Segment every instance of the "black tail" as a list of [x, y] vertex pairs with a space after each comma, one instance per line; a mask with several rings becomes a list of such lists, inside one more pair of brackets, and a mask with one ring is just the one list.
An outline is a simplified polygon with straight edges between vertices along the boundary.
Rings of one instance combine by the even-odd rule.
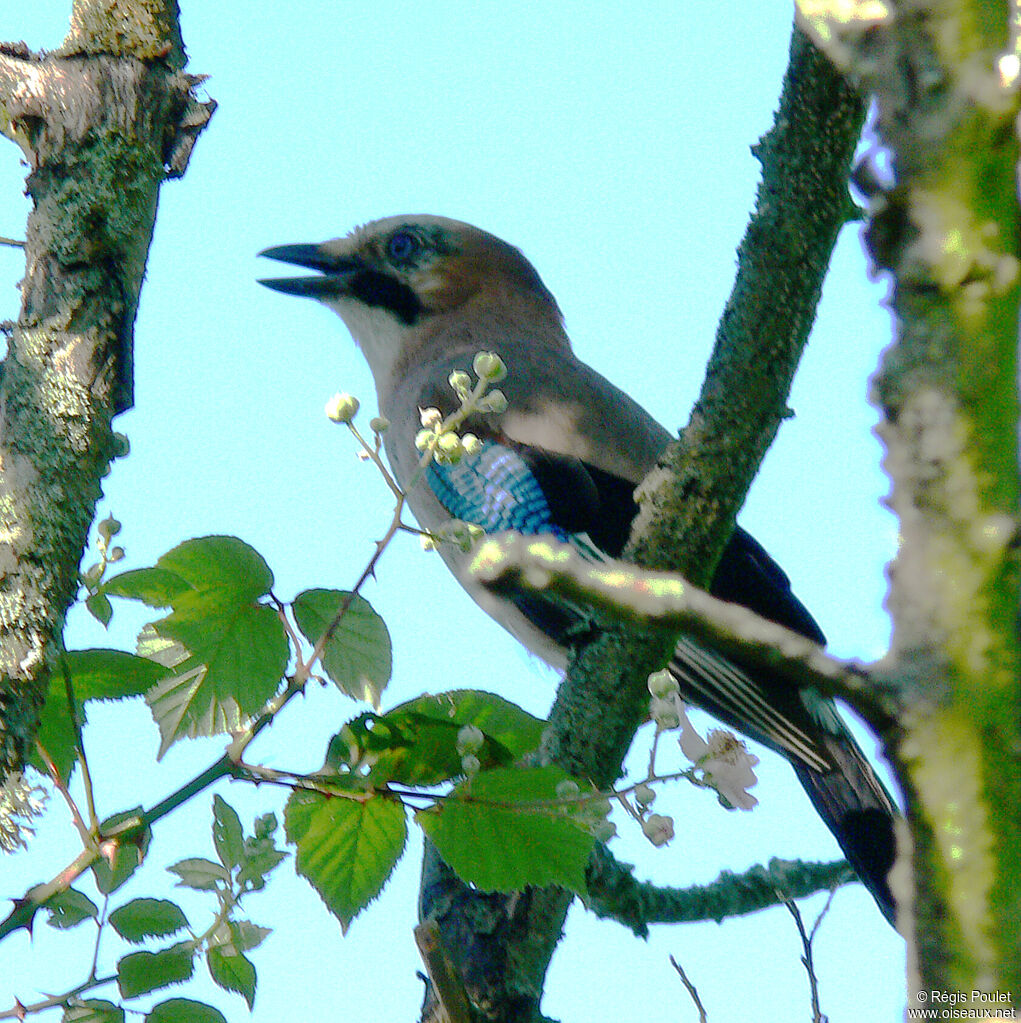
[[894, 924], [895, 904], [887, 879], [895, 857], [894, 817], [897, 812], [885, 789], [851, 736], [826, 735], [820, 742], [835, 766], [832, 770], [818, 771], [792, 759], [792, 766], [820, 816], [832, 832], [851, 866], [868, 889], [888, 922]]

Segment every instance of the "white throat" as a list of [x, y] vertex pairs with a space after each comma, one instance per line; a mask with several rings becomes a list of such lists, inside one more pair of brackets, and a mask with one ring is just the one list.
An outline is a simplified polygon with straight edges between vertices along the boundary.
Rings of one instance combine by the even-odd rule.
[[408, 329], [396, 321], [392, 313], [380, 307], [368, 306], [355, 299], [341, 297], [322, 301], [341, 317], [369, 365], [380, 397], [389, 389], [392, 383], [395, 364], [402, 349], [402, 333]]

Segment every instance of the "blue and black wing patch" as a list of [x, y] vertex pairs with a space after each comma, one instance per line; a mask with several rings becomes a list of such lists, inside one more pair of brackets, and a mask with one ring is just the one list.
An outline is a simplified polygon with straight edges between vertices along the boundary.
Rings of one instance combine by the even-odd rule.
[[478, 454], [464, 456], [457, 464], [441, 465], [434, 461], [430, 463], [428, 470], [431, 489], [453, 518], [476, 524], [488, 532], [515, 530], [526, 534], [551, 533], [561, 540], [567, 540], [569, 534], [557, 525], [541, 485], [524, 458], [515, 449], [487, 440]]
[[[629, 483], [617, 481], [630, 509], [622, 516], [609, 515], [601, 505], [598, 483], [591, 469], [578, 460], [487, 440], [479, 453], [463, 457], [458, 463], [445, 466], [432, 461], [427, 471], [430, 487], [452, 517], [478, 525], [488, 532], [514, 530], [529, 535], [549, 534], [564, 542], [572, 543], [585, 557], [599, 556], [607, 546], [618, 554], [627, 538], [626, 527], [635, 511]], [[560, 645], [570, 645], [589, 625], [590, 614], [584, 608], [559, 600], [524, 594], [507, 595], [530, 622]], [[624, 523], [623, 536], [615, 536], [611, 531], [615, 522]]]

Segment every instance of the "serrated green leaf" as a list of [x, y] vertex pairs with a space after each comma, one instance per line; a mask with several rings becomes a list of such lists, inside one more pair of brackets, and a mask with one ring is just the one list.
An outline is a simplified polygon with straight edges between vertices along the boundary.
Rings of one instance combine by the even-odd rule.
[[228, 921], [228, 926], [234, 948], [240, 952], [246, 951], [256, 948], [273, 931], [269, 928], [263, 927], [246, 920]]
[[268, 593], [273, 586], [273, 575], [264, 559], [248, 544], [234, 536], [214, 535], [185, 541], [157, 559], [156, 567], [181, 577], [194, 590], [220, 589], [233, 591], [244, 597], [254, 600]]
[[[74, 768], [76, 736], [67, 693], [64, 671], [65, 665], [71, 678], [77, 715], [82, 724], [87, 719], [83, 701], [93, 699], [116, 699], [140, 694], [165, 673], [160, 667], [144, 659], [122, 651], [103, 649], [77, 650], [62, 654], [62, 663], [51, 673], [46, 700], [38, 733], [39, 741], [51, 758], [61, 778], [66, 781]], [[30, 762], [45, 774], [46, 767], [37, 751], [33, 749]]]
[[453, 723], [458, 726], [475, 725], [488, 737], [503, 745], [515, 760], [536, 749], [547, 725], [546, 721], [530, 714], [514, 703], [489, 692], [474, 690], [457, 690], [435, 695], [424, 695], [394, 708], [385, 717], [399, 720], [401, 714], [408, 712]]
[[246, 1001], [250, 1010], [253, 1006], [256, 986], [256, 971], [254, 966], [243, 954], [230, 952], [219, 946], [214, 946], [208, 950], [206, 959], [210, 974], [214, 982], [223, 989], [241, 994]]
[[226, 1018], [214, 1007], [190, 999], [176, 998], [159, 1003], [145, 1016], [144, 1023], [227, 1023]]
[[77, 1001], [65, 1007], [61, 1017], [61, 1023], [124, 1023], [125, 1015], [124, 1009], [107, 1000], [97, 999], [87, 999]]
[[[102, 893], [111, 894], [128, 880], [144, 859], [151, 837], [151, 829], [145, 828], [140, 837], [132, 841], [120, 842], [113, 846], [112, 859], [102, 858], [94, 863], [92, 869], [97, 886]], [[143, 811], [141, 807], [115, 814], [100, 823], [100, 833], [108, 836], [117, 833], [117, 825], [139, 818]]]
[[182, 942], [157, 952], [139, 951], [123, 957], [117, 962], [117, 983], [122, 997], [129, 998], [190, 979], [193, 973], [193, 946], [188, 942]]
[[109, 623], [112, 618], [113, 610], [111, 603], [106, 595], [100, 591], [89, 596], [85, 601], [85, 605], [90, 614], [105, 627], [109, 625]]
[[165, 669], [150, 660], [123, 651], [107, 649], [88, 649], [84, 650], [68, 651], [64, 654], [76, 697], [80, 700], [103, 699], [119, 699], [142, 695], [165, 674]]
[[296, 870], [311, 883], [328, 907], [339, 919], [344, 933], [355, 915], [379, 893], [404, 849], [407, 836], [407, 823], [403, 806], [394, 800], [376, 796], [363, 802], [299, 790], [291, 794], [285, 809], [286, 836], [297, 846]]
[[109, 916], [109, 922], [121, 937], [130, 942], [138, 943], [148, 937], [162, 937], [171, 935], [188, 926], [188, 921], [180, 907], [168, 900], [149, 898], [137, 898], [113, 910]]
[[108, 578], [99, 589], [98, 594], [104, 597], [113, 596], [140, 601], [150, 607], [158, 608], [171, 607], [176, 596], [193, 588], [188, 581], [176, 573], [157, 567], [130, 570]]
[[176, 874], [179, 879], [177, 886], [192, 888], [198, 890], [212, 890], [230, 883], [230, 872], [222, 865], [207, 859], [199, 858], [187, 858], [167, 868], [169, 872]]
[[253, 890], [261, 890], [265, 885], [265, 880], [268, 874], [289, 855], [285, 852], [271, 847], [257, 852], [247, 852], [242, 867], [238, 874], [238, 882], [247, 883]]
[[159, 635], [152, 624], [147, 624], [140, 630], [136, 643], [136, 652], [138, 656], [151, 660], [169, 669], [175, 669], [186, 661], [190, 655], [189, 651], [181, 644], [175, 640]]
[[[67, 782], [74, 768], [77, 740], [64, 678], [59, 669], [50, 674], [46, 700], [40, 715], [40, 724], [36, 737], [51, 759], [61, 779]], [[42, 773], [48, 775], [49, 771], [38, 751], [33, 745], [30, 755], [30, 763]], [[83, 707], [78, 703], [79, 722], [84, 723], [85, 715]]]
[[98, 919], [98, 908], [92, 900], [75, 888], [69, 888], [52, 896], [44, 905], [49, 915], [48, 923], [55, 928], [60, 929], [72, 928], [86, 919]]
[[162, 738], [160, 757], [172, 742], [185, 736], [208, 735], [238, 730], [248, 718], [258, 712], [277, 689], [286, 666], [289, 650], [286, 634], [275, 610], [267, 606], [224, 599], [221, 593], [210, 591], [182, 595], [173, 614], [153, 624], [158, 634], [180, 642], [191, 654], [180, 666], [181, 672], [155, 685], [146, 696]]
[[458, 749], [458, 733], [465, 725], [474, 725], [484, 732], [484, 744], [476, 753], [483, 768], [507, 766], [536, 748], [546, 723], [500, 697], [480, 691], [457, 691], [433, 696], [424, 696], [399, 706], [384, 715], [364, 714], [350, 722], [331, 741], [325, 767], [327, 774], [345, 764], [349, 769], [368, 767], [357, 774], [363, 788], [379, 787], [389, 782], [407, 785], [431, 786], [463, 774], [462, 756]]
[[558, 768], [546, 767], [521, 769], [499, 768], [481, 773], [456, 787], [449, 797], [431, 809], [416, 812], [416, 819], [445, 861], [464, 880], [483, 890], [512, 891], [531, 885], [540, 887], [554, 885], [585, 895], [585, 869], [594, 845], [594, 839], [558, 808], [545, 804], [556, 799], [556, 785], [568, 776]]
[[217, 794], [213, 801], [213, 824], [212, 829], [214, 845], [221, 862], [229, 871], [240, 864], [244, 851], [244, 835], [239, 816], [233, 808]]
[[[391, 677], [392, 657], [390, 637], [384, 621], [364, 598], [356, 595], [324, 647], [322, 663], [327, 675], [342, 692], [378, 707], [380, 696]], [[335, 619], [348, 593], [334, 590], [314, 589], [298, 594], [292, 605], [295, 619], [301, 632], [312, 644], [316, 644]]]

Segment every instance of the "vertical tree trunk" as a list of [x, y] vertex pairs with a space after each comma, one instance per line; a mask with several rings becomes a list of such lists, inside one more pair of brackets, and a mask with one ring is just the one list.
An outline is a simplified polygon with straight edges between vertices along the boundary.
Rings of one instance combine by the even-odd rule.
[[27, 229], [21, 311], [16, 324], [6, 324], [10, 347], [0, 380], [0, 775], [20, 766], [32, 741], [66, 611], [78, 588], [77, 568], [114, 446], [111, 420], [132, 402], [132, 331], [156, 210], [159, 188], [165, 178], [183, 174], [194, 141], [216, 104], [198, 104], [192, 91], [199, 80], [185, 75], [176, 2], [78, 0], [74, 5], [71, 32], [59, 50], [40, 56], [17, 44], [0, 45], [0, 132], [20, 146], [30, 167], [26, 190], [34, 202]]

